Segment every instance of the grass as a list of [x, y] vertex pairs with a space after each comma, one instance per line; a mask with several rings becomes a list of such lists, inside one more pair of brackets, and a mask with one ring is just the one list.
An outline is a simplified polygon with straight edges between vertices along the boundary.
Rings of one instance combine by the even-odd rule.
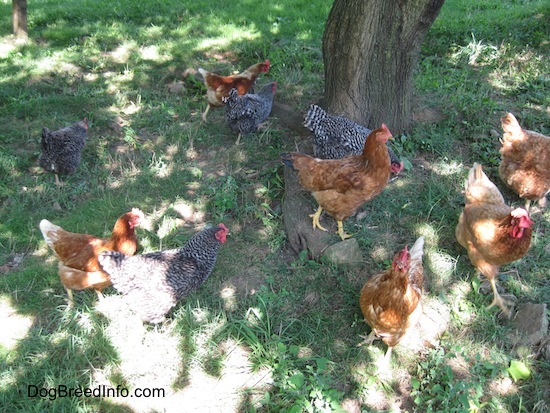
[[[0, 316], [7, 339], [0, 339], [0, 404], [14, 411], [181, 411], [181, 405], [218, 411], [315, 412], [339, 411], [356, 403], [365, 411], [454, 412], [549, 412], [550, 363], [509, 347], [510, 323], [485, 308], [491, 298], [481, 293], [467, 257], [454, 238], [454, 228], [463, 203], [462, 189], [468, 165], [480, 161], [511, 205], [524, 204], [498, 178], [500, 115], [511, 110], [526, 128], [549, 134], [548, 3], [543, 1], [447, 0], [425, 40], [415, 77], [416, 117], [415, 129], [397, 139], [395, 150], [410, 163], [401, 177], [345, 224], [359, 242], [365, 261], [357, 268], [337, 267], [288, 252], [281, 209], [284, 186], [278, 152], [292, 150], [299, 137], [272, 118], [268, 129], [234, 147], [235, 136], [224, 126], [222, 111], [211, 111], [206, 125], [199, 118], [205, 107], [204, 87], [182, 72], [199, 66], [223, 72], [237, 71], [268, 57], [273, 67], [259, 82], [278, 81], [277, 99], [301, 111], [323, 94], [321, 38], [330, 3], [321, 0], [220, 6], [211, 1], [68, 1], [41, 0], [29, 4], [30, 43], [16, 43], [11, 37], [11, 1], [0, 2], [0, 257]], [[146, 213], [147, 223], [138, 233], [142, 252], [180, 246], [205, 222], [224, 222], [231, 230], [210, 280], [176, 307], [162, 326], [141, 326], [120, 303], [113, 289], [106, 291], [106, 306], [97, 308], [93, 291], [77, 292], [75, 309], [67, 309], [55, 262], [37, 227], [44, 217], [69, 230], [107, 236], [117, 216], [136, 206]], [[382, 376], [375, 366], [386, 346], [357, 347], [360, 335], [369, 332], [358, 307], [359, 289], [368, 277], [386, 268], [394, 252], [421, 235], [426, 236], [426, 300], [449, 312], [451, 321], [438, 346], [420, 351], [399, 345], [392, 354], [392, 376]], [[522, 302], [548, 303], [550, 211], [535, 214], [535, 232], [528, 256], [502, 270], [518, 270], [501, 277], [500, 285]], [[81, 166], [60, 188], [37, 165], [41, 127], [59, 128], [87, 116], [91, 127]], [[28, 397], [29, 385], [46, 388], [99, 386], [162, 389], [165, 397], [142, 398], [104, 397]], [[509, 370], [512, 362], [524, 362], [531, 375], [515, 382]]]

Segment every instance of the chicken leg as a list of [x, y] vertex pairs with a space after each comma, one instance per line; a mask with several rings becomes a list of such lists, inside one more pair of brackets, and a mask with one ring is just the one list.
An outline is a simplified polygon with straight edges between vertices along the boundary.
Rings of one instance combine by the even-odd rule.
[[327, 231], [328, 230], [323, 227], [322, 227], [319, 221], [321, 213], [322, 213], [323, 209], [320, 205], [315, 213], [316, 214], [311, 214], [308, 216], [312, 218], [313, 227], [314, 229], [317, 228], [323, 231]]
[[489, 280], [493, 291], [494, 297], [494, 298], [492, 302], [487, 308], [487, 309], [491, 308], [496, 305], [498, 305], [502, 310], [504, 314], [509, 318], [511, 314], [510, 309], [507, 308], [505, 300], [503, 299], [502, 298], [498, 292], [496, 285], [496, 282], [494, 278], [490, 278]]
[[343, 226], [343, 222], [338, 220], [337, 221], [338, 228], [337, 232], [343, 241], [344, 240], [353, 236], [353, 234], [348, 234], [344, 232]]
[[68, 308], [72, 308], [74, 305], [73, 293], [71, 289], [67, 288], [66, 289], [66, 290], [68, 298]]
[[208, 104], [205, 110], [202, 115], [202, 118], [204, 122], [207, 122], [206, 118], [210, 108], [210, 104]]

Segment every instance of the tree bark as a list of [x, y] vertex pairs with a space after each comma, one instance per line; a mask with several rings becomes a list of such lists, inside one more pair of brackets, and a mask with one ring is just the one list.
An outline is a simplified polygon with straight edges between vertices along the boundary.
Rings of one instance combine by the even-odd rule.
[[420, 47], [425, 35], [440, 11], [445, 0], [335, 0], [327, 21], [323, 38], [323, 56], [325, 71], [325, 104], [329, 112], [345, 116], [372, 129], [379, 127], [381, 123], [386, 123], [394, 135], [410, 128], [412, 121], [413, 71], [420, 54]]
[[28, 37], [27, 12], [27, 0], [12, 0], [13, 29], [14, 34], [18, 37]]

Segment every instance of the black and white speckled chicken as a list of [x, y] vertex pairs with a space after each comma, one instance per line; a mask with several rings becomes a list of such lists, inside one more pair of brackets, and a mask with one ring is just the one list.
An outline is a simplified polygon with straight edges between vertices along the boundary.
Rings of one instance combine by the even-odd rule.
[[225, 105], [225, 121], [231, 130], [239, 134], [235, 145], [239, 144], [241, 135], [244, 135], [256, 132], [260, 124], [266, 120], [272, 109], [273, 101], [277, 83], [273, 82], [264, 86], [257, 94], [249, 94], [239, 95], [236, 89], [231, 90], [228, 97], [224, 99]]
[[[314, 156], [321, 159], [340, 159], [346, 156], [362, 154], [367, 136], [372, 132], [370, 129], [342, 116], [328, 114], [327, 112], [317, 105], [311, 105], [304, 115], [304, 120], [303, 125], [314, 133], [313, 140], [314, 152]], [[391, 172], [397, 174], [403, 169], [404, 164], [388, 145], [388, 153], [390, 157], [391, 167]]]
[[130, 307], [140, 315], [142, 321], [155, 324], [163, 321], [170, 309], [176, 305], [177, 301], [199, 287], [209, 276], [213, 269], [216, 261], [219, 248], [225, 241], [228, 230], [223, 223], [206, 229], [194, 235], [182, 248], [149, 253], [128, 257], [121, 253], [113, 251], [107, 251], [100, 254], [98, 259], [105, 272], [109, 274], [112, 284], [117, 291], [127, 297]]
[[48, 172], [55, 173], [56, 185], [60, 185], [58, 174], [69, 174], [74, 172], [79, 166], [81, 159], [81, 154], [84, 148], [87, 136], [88, 124], [87, 118], [71, 125], [55, 131], [50, 131], [48, 128], [44, 127], [42, 132], [41, 143], [42, 152], [39, 158], [39, 165]]

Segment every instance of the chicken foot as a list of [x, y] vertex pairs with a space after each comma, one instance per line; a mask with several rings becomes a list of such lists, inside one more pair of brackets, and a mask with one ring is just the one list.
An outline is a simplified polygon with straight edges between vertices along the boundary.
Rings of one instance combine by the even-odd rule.
[[320, 205], [317, 210], [314, 214], [311, 214], [308, 216], [312, 218], [313, 227], [314, 229], [317, 228], [323, 231], [327, 231], [327, 229], [321, 226], [320, 222], [319, 222], [321, 214], [323, 210], [323, 209]]
[[377, 339], [378, 339], [374, 330], [371, 330], [371, 331], [368, 336], [362, 335], [360, 335], [358, 336], [364, 340], [358, 344], [357, 343], [357, 347], [360, 347], [364, 345], [370, 345]]
[[341, 238], [343, 240], [344, 240], [353, 236], [353, 234], [346, 234], [343, 228], [343, 222], [337, 220], [338, 229], [337, 232]]
[[492, 302], [487, 308], [488, 309], [492, 308], [493, 306], [498, 305], [502, 310], [504, 314], [508, 317], [510, 317], [511, 313], [510, 309], [508, 308], [507, 308], [505, 300], [503, 299], [502, 298], [498, 292], [496, 285], [496, 282], [494, 278], [490, 278], [489, 280], [493, 291], [494, 297], [493, 301]]
[[[363, 338], [363, 341], [357, 344], [357, 348], [365, 345], [372, 345], [372, 343], [376, 340], [381, 338], [376, 335], [375, 330], [371, 330], [371, 331], [368, 336], [363, 335], [359, 335], [360, 338]], [[388, 363], [391, 357], [391, 356], [393, 348], [394, 347], [388, 346], [384, 358], [384, 363]]]

